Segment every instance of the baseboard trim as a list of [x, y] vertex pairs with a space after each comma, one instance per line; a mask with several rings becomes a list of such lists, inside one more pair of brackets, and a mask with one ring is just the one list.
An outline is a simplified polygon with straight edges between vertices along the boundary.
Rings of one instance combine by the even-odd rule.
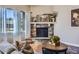
[[62, 43], [73, 46], [78, 47], [79, 47], [79, 45], [66, 42], [61, 41]]

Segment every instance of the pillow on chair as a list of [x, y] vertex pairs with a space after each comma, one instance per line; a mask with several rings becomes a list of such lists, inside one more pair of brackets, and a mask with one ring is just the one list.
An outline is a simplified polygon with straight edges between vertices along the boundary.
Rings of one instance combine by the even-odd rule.
[[26, 43], [23, 49], [22, 50], [23, 53], [26, 54], [33, 54], [34, 52], [31, 46], [26, 42]]

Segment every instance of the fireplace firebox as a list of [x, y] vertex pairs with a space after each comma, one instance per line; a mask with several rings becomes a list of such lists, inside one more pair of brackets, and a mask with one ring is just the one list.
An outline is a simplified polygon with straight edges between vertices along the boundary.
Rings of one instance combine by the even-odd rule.
[[48, 27], [39, 27], [41, 28], [36, 28], [36, 37], [48, 37]]

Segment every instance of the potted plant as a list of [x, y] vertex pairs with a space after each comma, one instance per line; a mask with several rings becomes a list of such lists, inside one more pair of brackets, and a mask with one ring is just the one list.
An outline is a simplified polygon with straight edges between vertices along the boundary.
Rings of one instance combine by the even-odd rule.
[[56, 44], [54, 45], [56, 46], [60, 46], [60, 37], [58, 36], [51, 36], [51, 38], [50, 38], [52, 43]]

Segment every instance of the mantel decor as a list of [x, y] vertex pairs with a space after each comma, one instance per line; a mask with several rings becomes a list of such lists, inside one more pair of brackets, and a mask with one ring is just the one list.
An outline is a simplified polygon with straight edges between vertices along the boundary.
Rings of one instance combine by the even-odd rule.
[[79, 26], [79, 9], [73, 9], [75, 10], [71, 10], [71, 26], [75, 27], [74, 26], [76, 27]]

